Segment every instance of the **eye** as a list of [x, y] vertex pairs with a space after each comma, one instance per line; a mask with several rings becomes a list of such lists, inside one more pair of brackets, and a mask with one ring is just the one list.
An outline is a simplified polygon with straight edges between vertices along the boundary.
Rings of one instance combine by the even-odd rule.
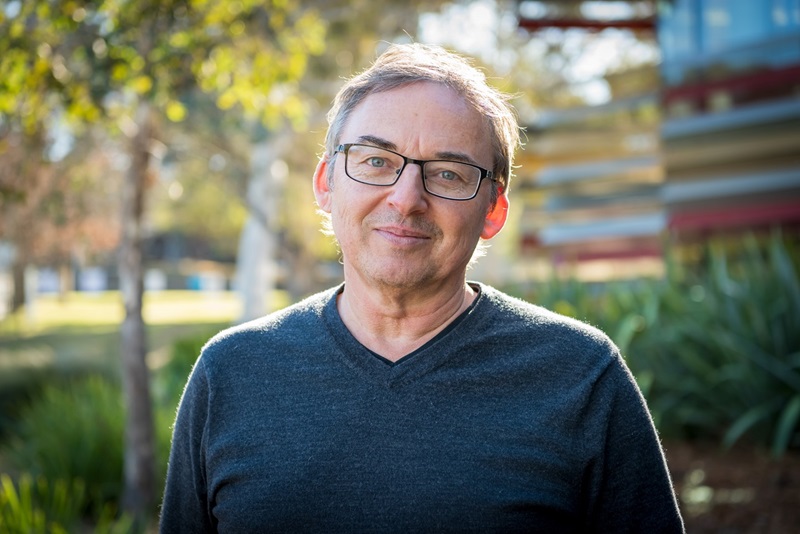
[[439, 173], [439, 177], [445, 180], [450, 181], [458, 180], [460, 178], [458, 174], [455, 172], [451, 170], [444, 169]]
[[377, 167], [378, 168], [383, 167], [386, 165], [386, 161], [382, 158], [376, 156], [372, 156], [374, 157], [371, 157], [366, 160], [367, 164], [373, 167]]
[[429, 178], [438, 181], [445, 183], [452, 184], [465, 181], [464, 177], [457, 169], [443, 167], [441, 168], [428, 169], [429, 173]]

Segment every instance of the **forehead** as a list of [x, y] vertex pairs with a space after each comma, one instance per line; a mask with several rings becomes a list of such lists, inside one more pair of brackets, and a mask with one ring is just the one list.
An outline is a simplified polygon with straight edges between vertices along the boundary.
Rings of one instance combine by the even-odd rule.
[[341, 132], [341, 142], [358, 142], [361, 137], [376, 137], [390, 142], [395, 149], [411, 157], [427, 158], [443, 152], [464, 152], [484, 165], [490, 166], [492, 154], [488, 132], [488, 125], [484, 117], [468, 104], [466, 100], [454, 90], [440, 84], [429, 82], [420, 82], [387, 91], [370, 94], [353, 109]]

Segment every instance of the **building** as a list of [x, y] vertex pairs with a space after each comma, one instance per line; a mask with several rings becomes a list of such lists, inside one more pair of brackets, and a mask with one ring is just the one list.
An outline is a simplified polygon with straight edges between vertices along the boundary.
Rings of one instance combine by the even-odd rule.
[[658, 37], [662, 52], [662, 118], [661, 135], [666, 179], [662, 193], [670, 231], [684, 237], [705, 236], [724, 231], [766, 228], [777, 224], [794, 229], [800, 222], [800, 0], [775, 0], [754, 2], [750, 0], [677, 0], [662, 3], [659, 14]]
[[523, 217], [522, 248], [532, 254], [546, 254], [552, 262], [575, 261], [586, 278], [652, 273], [667, 235], [686, 242], [702, 241], [715, 234], [764, 229], [779, 225], [793, 232], [800, 226], [800, 0], [677, 0], [657, 2], [630, 1], [623, 18], [592, 18], [588, 5], [623, 3], [567, 1], [553, 2], [518, 2], [519, 25], [533, 32], [546, 28], [627, 29], [646, 39], [657, 39], [662, 61], [652, 72], [622, 72], [608, 78], [612, 99], [604, 105], [560, 110], [542, 115], [530, 128], [533, 133], [528, 156], [538, 159], [537, 169], [527, 186], [538, 191]]

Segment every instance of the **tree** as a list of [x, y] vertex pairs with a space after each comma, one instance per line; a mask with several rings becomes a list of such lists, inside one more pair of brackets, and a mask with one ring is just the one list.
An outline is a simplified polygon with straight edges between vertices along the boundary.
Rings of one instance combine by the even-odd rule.
[[[247, 123], [227, 113], [210, 111], [203, 95], [195, 94], [187, 107], [191, 127], [180, 133], [180, 142], [171, 142], [168, 158], [169, 178], [160, 184], [160, 201], [156, 223], [161, 231], [202, 229], [202, 235], [222, 248], [239, 242], [236, 275], [243, 304], [242, 320], [268, 313], [270, 300], [263, 298], [276, 282], [285, 283], [293, 301], [330, 284], [330, 279], [320, 275], [336, 276], [336, 271], [320, 267], [335, 264], [336, 250], [330, 239], [319, 232], [319, 221], [309, 183], [324, 132], [325, 113], [343, 78], [368, 65], [390, 41], [412, 41], [423, 9], [435, 9], [438, 3], [413, 1], [321, 0], [303, 2], [315, 6], [327, 24], [326, 47], [322, 54], [310, 58], [307, 72], [298, 85], [308, 111], [306, 123], [296, 122], [278, 131]], [[209, 212], [229, 215], [223, 220], [207, 218]], [[235, 230], [242, 233], [238, 240], [230, 234]], [[290, 274], [276, 281], [276, 273]], [[179, 197], [169, 197], [168, 193], [181, 192]], [[279, 272], [276, 262], [285, 270]], [[243, 209], [247, 215], [240, 219]]]
[[181, 121], [187, 113], [181, 97], [194, 88], [216, 95], [217, 106], [244, 114], [273, 127], [284, 117], [297, 121], [305, 111], [296, 90], [297, 80], [304, 74], [308, 55], [322, 51], [324, 28], [313, 11], [300, 11], [293, 0], [103, 0], [43, 0], [4, 2], [0, 7], [0, 122], [9, 130], [33, 133], [48, 128], [56, 110], [75, 128], [98, 123], [110, 132], [124, 133], [130, 162], [124, 178], [119, 271], [126, 315], [121, 328], [123, 389], [127, 408], [123, 508], [143, 520], [155, 501], [154, 446], [144, 325], [141, 312], [143, 289], [142, 262], [143, 219], [148, 189], [153, 180], [153, 147], [163, 120]]
[[0, 136], [0, 203], [4, 207], [0, 212], [0, 237], [12, 244], [16, 252], [12, 270], [14, 277], [12, 312], [25, 302], [23, 275], [26, 264], [48, 265], [61, 268], [63, 290], [71, 286], [71, 267], [95, 257], [105, 255], [117, 246], [119, 232], [116, 217], [116, 199], [112, 197], [118, 184], [111, 169], [112, 161], [101, 139], [87, 135], [74, 142], [72, 150], [68, 155], [57, 154], [40, 132], [26, 136], [22, 131]]

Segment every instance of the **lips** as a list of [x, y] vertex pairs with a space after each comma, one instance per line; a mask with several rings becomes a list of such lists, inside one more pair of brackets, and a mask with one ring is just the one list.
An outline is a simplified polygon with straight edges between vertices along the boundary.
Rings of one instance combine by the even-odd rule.
[[441, 230], [431, 221], [422, 217], [399, 217], [395, 214], [388, 213], [374, 214], [365, 221], [367, 227], [391, 243], [398, 246], [412, 246], [430, 242], [441, 235]]
[[430, 238], [428, 234], [412, 228], [404, 227], [390, 226], [388, 227], [383, 227], [377, 228], [378, 231], [384, 233], [393, 235], [398, 237], [405, 238], [426, 239]]
[[423, 233], [413, 229], [402, 227], [381, 227], [375, 229], [376, 233], [392, 246], [397, 247], [414, 247], [429, 242], [430, 237]]

